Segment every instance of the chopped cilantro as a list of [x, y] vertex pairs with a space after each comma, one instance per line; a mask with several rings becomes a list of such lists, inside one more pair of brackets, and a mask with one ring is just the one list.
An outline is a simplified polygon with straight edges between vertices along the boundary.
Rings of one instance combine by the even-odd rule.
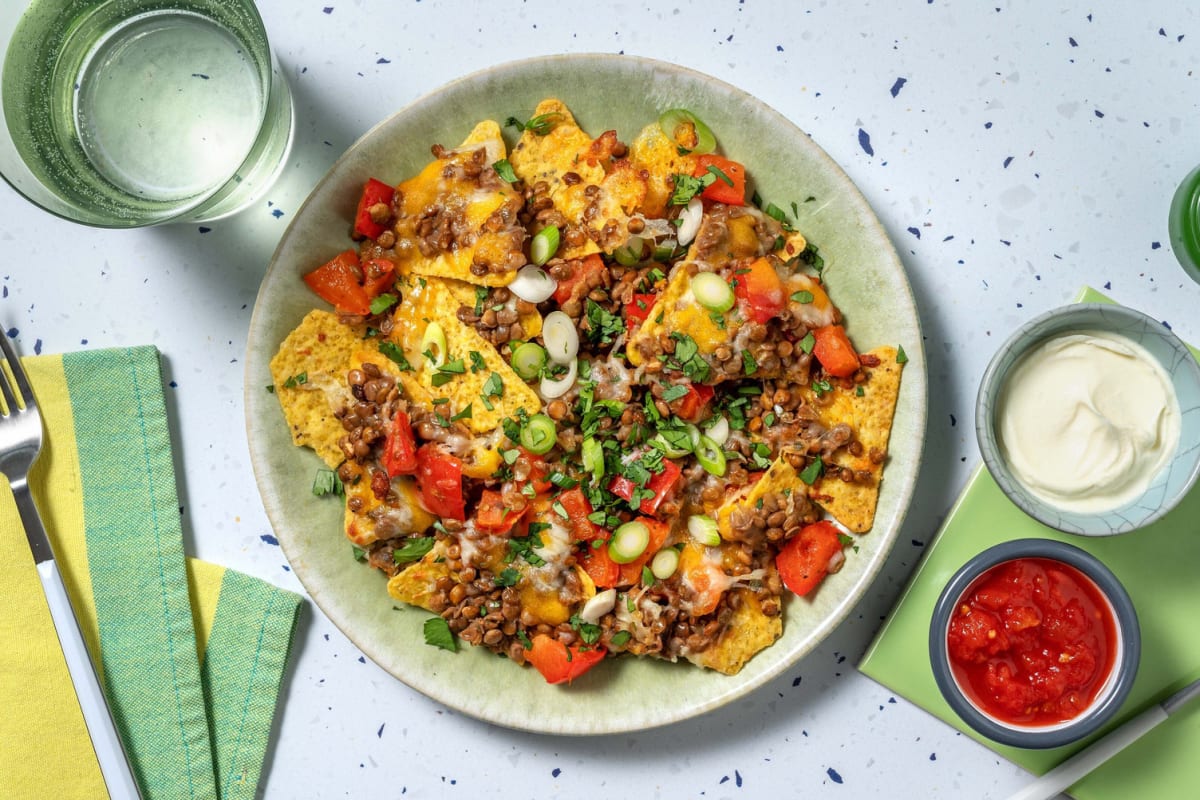
[[823, 474], [824, 470], [824, 464], [821, 458], [818, 456], [800, 472], [800, 477], [806, 484], [811, 485], [815, 483]]
[[571, 617], [569, 621], [572, 628], [578, 632], [582, 641], [588, 645], [594, 644], [599, 640], [602, 633], [601, 627], [595, 624], [586, 622], [576, 614]]
[[396, 364], [401, 371], [411, 371], [412, 367], [401, 348], [391, 341], [384, 341], [379, 343], [379, 352]]
[[859, 385], [860, 386], [856, 386], [855, 393], [857, 397], [861, 397], [865, 396], [865, 392], [863, 386]]
[[810, 292], [806, 290], [802, 290], [793, 293], [790, 297], [791, 300], [802, 304], [807, 304], [812, 303], [814, 299], [814, 295]]
[[366, 551], [358, 546], [352, 545], [352, 554], [355, 560], [359, 562], [366, 562]]
[[482, 316], [484, 310], [483, 305], [487, 298], [489, 293], [489, 289], [485, 287], [475, 287], [475, 302], [473, 312], [475, 316]]
[[749, 350], [745, 350], [742, 352], [743, 370], [746, 375], [752, 375], [756, 373], [758, 368], [757, 361]]
[[817, 396], [819, 397], [826, 393], [830, 392], [833, 388], [831, 383], [827, 380], [817, 380], [812, 382], [812, 387]]
[[702, 177], [694, 177], [680, 173], [673, 175], [674, 189], [669, 202], [673, 205], [687, 205], [691, 199], [701, 192], [708, 186], [716, 181], [716, 176], [711, 172], [706, 172]]
[[522, 132], [527, 131], [539, 136], [547, 135], [564, 116], [558, 112], [549, 112], [532, 117], [523, 123], [516, 118], [511, 116], [506, 119], [505, 126], [513, 127]]
[[899, 345], [896, 358], [896, 363], [903, 364], [907, 363], [908, 358], [902, 346]]
[[517, 638], [522, 644], [526, 650], [532, 649], [532, 643], [525, 631], [519, 629], [515, 634]]
[[394, 549], [392, 554], [394, 564], [403, 564], [418, 561], [430, 552], [435, 542], [434, 537], [425, 537], [411, 537], [400, 547]]
[[307, 372], [302, 372], [291, 376], [285, 380], [283, 386], [286, 388], [296, 388], [302, 385], [307, 384], [308, 380]]
[[384, 313], [388, 309], [392, 307], [396, 303], [398, 298], [395, 294], [384, 292], [372, 299], [370, 303], [370, 309], [371, 313], [376, 315]]
[[611, 344], [619, 334], [625, 330], [625, 324], [622, 318], [608, 311], [593, 300], [587, 299], [585, 309], [585, 314], [588, 326], [586, 333], [587, 339], [591, 342], [602, 345]]
[[497, 373], [492, 372], [484, 383], [483, 390], [483, 395], [488, 398], [494, 397], [499, 398], [504, 396], [504, 384], [502, 379]]
[[456, 639], [450, 629], [446, 620], [441, 617], [431, 617], [424, 622], [423, 633], [426, 644], [452, 652], [457, 652], [458, 647]]
[[468, 403], [462, 410], [450, 418], [450, 422], [456, 422], [465, 419], [470, 419], [472, 416], [472, 404]]
[[471, 373], [476, 373], [483, 369], [487, 369], [487, 365], [482, 355], [477, 351], [469, 351], [469, 359], [471, 363], [470, 367]]
[[810, 330], [797, 344], [802, 351], [807, 354], [811, 354], [815, 344], [815, 336]]
[[511, 567], [507, 567], [494, 577], [494, 585], [498, 587], [506, 587], [515, 586], [521, 577], [519, 571]]
[[621, 630], [611, 636], [610, 643], [615, 647], [620, 647], [626, 644], [631, 637], [631, 633], [625, 630]]
[[508, 183], [516, 183], [517, 177], [510, 162], [506, 159], [500, 159], [492, 164], [493, 168], [499, 177], [504, 181]]
[[690, 391], [688, 386], [681, 384], [674, 384], [667, 388], [663, 393], [661, 399], [665, 402], [671, 402], [682, 398], [688, 395]]
[[337, 495], [343, 495], [344, 491], [342, 483], [335, 471], [331, 469], [318, 469], [316, 473], [312, 487], [312, 493], [317, 496], [324, 496], [332, 494]]

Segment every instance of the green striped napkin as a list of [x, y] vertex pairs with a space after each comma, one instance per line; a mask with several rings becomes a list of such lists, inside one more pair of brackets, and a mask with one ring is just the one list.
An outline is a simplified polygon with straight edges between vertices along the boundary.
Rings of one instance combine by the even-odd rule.
[[[295, 594], [223, 567], [185, 558], [158, 351], [151, 346], [29, 358], [24, 360], [45, 419], [47, 442], [30, 482], [58, 556], [58, 561], [146, 800], [254, 798], [301, 599]], [[4, 798], [97, 798], [106, 794], [10, 493], [0, 491], [0, 581], [5, 609], [0, 621], [0, 793]]]

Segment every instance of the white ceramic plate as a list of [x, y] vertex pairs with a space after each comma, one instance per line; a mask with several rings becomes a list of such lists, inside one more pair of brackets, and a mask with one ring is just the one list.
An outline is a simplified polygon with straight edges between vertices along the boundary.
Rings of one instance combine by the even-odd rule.
[[[463, 713], [512, 728], [560, 734], [593, 734], [640, 730], [692, 717], [741, 697], [785, 670], [820, 643], [850, 611], [886, 560], [909, 504], [921, 456], [926, 420], [927, 387], [922, 339], [910, 286], [894, 248], [864, 198], [840, 168], [798, 127], [748, 94], [705, 75], [665, 63], [627, 56], [577, 55], [533, 59], [503, 65], [456, 81], [387, 118], [358, 141], [317, 185], [284, 234], [260, 290], [249, 332], [245, 404], [252, 461], [267, 513], [295, 573], [324, 613], [369, 657], [411, 687]], [[318, 301], [299, 277], [349, 245], [348, 233], [362, 183], [370, 176], [397, 183], [428, 163], [431, 144], [457, 145], [480, 119], [526, 119], [546, 96], [560, 97], [592, 136], [612, 128], [626, 142], [668, 107], [687, 107], [711, 126], [723, 153], [743, 162], [762, 197], [784, 208], [799, 204], [798, 228], [821, 249], [831, 296], [844, 312], [851, 335], [863, 350], [882, 344], [902, 344], [908, 355], [875, 526], [838, 572], [811, 598], [792, 598], [786, 605], [783, 637], [732, 677], [686, 665], [631, 658], [613, 659], [568, 687], [547, 685], [536, 671], [517, 667], [483, 649], [469, 647], [455, 654], [424, 645], [421, 628], [427, 612], [400, 608], [386, 593], [384, 576], [353, 559], [337, 503], [311, 495], [311, 482], [320, 462], [311, 451], [294, 448], [275, 396], [263, 389], [271, 380], [268, 363], [283, 338]]]

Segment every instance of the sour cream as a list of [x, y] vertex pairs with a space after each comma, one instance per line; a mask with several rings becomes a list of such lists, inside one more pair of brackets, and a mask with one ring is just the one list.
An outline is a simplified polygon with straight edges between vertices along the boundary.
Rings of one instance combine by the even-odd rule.
[[1007, 377], [997, 405], [997, 431], [1001, 452], [1015, 478], [1036, 496], [1062, 510], [1081, 513], [1100, 513], [1120, 507], [1138, 498], [1174, 454], [1180, 437], [1181, 414], [1170, 376], [1144, 347], [1122, 336], [1100, 331], [1088, 331], [1057, 336], [1039, 345], [1017, 363]]

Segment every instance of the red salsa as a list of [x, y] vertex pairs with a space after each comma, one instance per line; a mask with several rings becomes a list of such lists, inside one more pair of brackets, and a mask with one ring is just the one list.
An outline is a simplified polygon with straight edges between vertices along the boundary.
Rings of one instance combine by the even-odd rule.
[[948, 634], [948, 653], [958, 682], [978, 706], [993, 717], [1011, 724], [1047, 726], [1074, 718], [1092, 702], [1115, 665], [1116, 624], [1108, 603], [1092, 581], [1075, 568], [1052, 559], [1022, 558], [993, 566], [970, 585], [951, 617]]

